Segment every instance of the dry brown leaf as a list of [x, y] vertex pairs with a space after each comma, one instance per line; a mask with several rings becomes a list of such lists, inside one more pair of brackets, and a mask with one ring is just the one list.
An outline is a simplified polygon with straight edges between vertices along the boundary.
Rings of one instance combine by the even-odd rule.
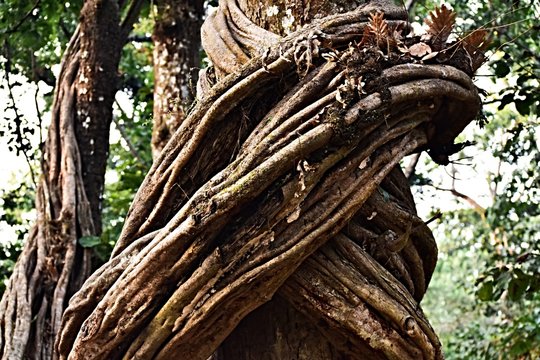
[[484, 52], [490, 44], [491, 40], [488, 36], [488, 32], [483, 29], [477, 29], [465, 36], [462, 41], [463, 46], [471, 58], [471, 65], [474, 72], [477, 69], [484, 63], [485, 59]]
[[430, 19], [425, 19], [425, 23], [429, 26], [427, 32], [432, 38], [432, 42], [437, 50], [441, 50], [443, 45], [445, 44], [453, 29], [455, 23], [456, 13], [452, 10], [448, 8], [443, 4], [440, 8], [436, 6], [435, 11], [430, 12]]
[[375, 12], [370, 14], [370, 20], [368, 24], [364, 29], [362, 40], [360, 44], [361, 45], [367, 44], [376, 46], [382, 49], [386, 47], [390, 47], [392, 43], [390, 35], [389, 36], [390, 32], [387, 21], [384, 18], [384, 12]]
[[421, 60], [424, 61], [426, 61], [435, 57], [440, 53], [437, 51], [434, 52], [428, 53], [427, 55], [423, 56]]
[[488, 36], [488, 32], [483, 29], [477, 29], [465, 36], [462, 40], [465, 48], [470, 55], [472, 55], [477, 52], [481, 52], [485, 51], [490, 43], [490, 40]]
[[409, 49], [409, 53], [413, 56], [418, 57], [422, 57], [433, 52], [431, 48], [428, 44], [421, 42], [411, 46]]
[[371, 35], [370, 28], [369, 26], [365, 26], [364, 29], [361, 41], [360, 40], [359, 46], [361, 46], [369, 44], [371, 39]]
[[401, 23], [393, 26], [384, 19], [384, 12], [375, 12], [370, 14], [370, 19], [368, 24], [364, 27], [362, 39], [358, 46], [367, 45], [375, 46], [382, 50], [386, 50], [387, 52], [402, 45], [402, 32], [404, 27]]
[[377, 38], [384, 38], [388, 37], [388, 24], [384, 18], [384, 12], [376, 12], [371, 14], [370, 15], [370, 21], [368, 25], [370, 32]]

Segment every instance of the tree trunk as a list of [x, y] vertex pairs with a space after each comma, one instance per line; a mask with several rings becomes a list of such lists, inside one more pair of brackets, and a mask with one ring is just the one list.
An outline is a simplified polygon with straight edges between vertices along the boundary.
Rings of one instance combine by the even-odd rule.
[[[203, 45], [214, 65], [200, 80], [201, 99], [163, 150], [136, 195], [111, 259], [88, 279], [66, 308], [57, 345], [61, 359], [153, 359], [227, 357], [292, 356], [376, 359], [441, 359], [440, 344], [419, 306], [435, 265], [437, 249], [430, 231], [417, 214], [405, 178], [396, 165], [406, 154], [424, 149], [444, 151], [479, 109], [478, 95], [470, 77], [466, 51], [462, 46], [428, 64], [397, 48], [398, 30], [408, 22], [402, 10], [385, 2], [374, 2], [343, 14], [333, 14], [306, 25], [283, 38], [260, 27], [248, 19], [234, 0], [221, 0], [219, 10], [205, 21], [202, 31]], [[236, 352], [231, 346], [251, 341], [249, 336], [264, 326], [269, 340], [253, 338], [261, 347], [259, 355], [249, 348]], [[318, 355], [300, 346], [300, 338], [290, 332], [295, 323], [311, 343], [321, 340]], [[258, 312], [253, 311], [273, 298], [276, 293], [287, 302], [277, 300]], [[421, 40], [413, 37], [400, 44], [408, 48]], [[274, 318], [267, 327], [259, 321]], [[296, 30], [284, 23], [283, 30]], [[213, 354], [230, 333], [223, 347]]]
[[[275, 297], [246, 316], [223, 342], [215, 356], [215, 360], [282, 359], [329, 359], [354, 358], [353, 354], [347, 355], [344, 349], [339, 350], [317, 326], [318, 319], [311, 320], [294, 307], [291, 303], [277, 295]], [[352, 10], [358, 6], [355, 2], [325, 1], [315, 1], [306, 6], [303, 2], [284, 0], [277, 1], [269, 0], [261, 2], [257, 0], [240, 0], [237, 5], [251, 21], [260, 27], [279, 35], [284, 36], [317, 18], [323, 17], [333, 13], [342, 13]], [[277, 9], [272, 11], [273, 6]]]
[[[332, 336], [328, 330], [333, 325], [319, 318], [311, 318], [308, 309], [311, 307], [302, 296], [297, 293], [298, 284], [309, 284], [310, 280], [322, 265], [315, 260], [308, 266], [304, 264], [292, 277], [297, 281], [290, 279], [280, 290], [288, 302], [278, 295], [246, 316], [224, 342], [216, 354], [216, 359], [222, 360], [261, 359], [319, 359], [382, 358], [384, 354], [375, 354], [363, 344], [355, 344], [359, 347], [342, 344], [348, 341], [335, 336], [333, 340], [343, 346], [336, 347], [330, 340]], [[347, 12], [355, 9], [359, 4], [349, 1], [313, 1], [307, 6], [301, 2], [282, 0], [278, 1], [270, 0], [263, 2], [256, 0], [239, 0], [239, 7], [251, 21], [263, 28], [283, 36], [312, 21], [330, 14]], [[312, 259], [325, 259], [322, 249], [312, 255]], [[406, 204], [409, 208], [414, 209], [415, 205], [409, 192]], [[336, 246], [329, 242], [324, 248], [330, 251]], [[408, 186], [405, 179], [399, 179], [402, 186]], [[358, 277], [368, 277], [367, 274], [351, 274]], [[342, 269], [345, 275], [351, 276], [346, 269]], [[382, 223], [383, 232], [389, 229]], [[385, 4], [387, 11], [393, 5]], [[267, 11], [273, 7], [277, 7], [275, 11]], [[298, 278], [301, 273], [305, 278]], [[346, 311], [343, 307], [338, 311]], [[362, 243], [362, 238], [356, 240]], [[399, 8], [393, 11], [399, 12]], [[322, 331], [317, 326], [322, 327]]]
[[112, 104], [117, 86], [117, 69], [121, 51], [126, 34], [119, 21], [119, 10], [116, 1], [86, 1], [81, 12], [81, 22], [72, 38], [64, 55], [56, 88], [48, 137], [44, 149], [41, 177], [36, 196], [37, 221], [30, 233], [0, 303], [0, 352], [3, 359], [52, 359], [54, 341], [60, 327], [62, 315], [68, 300], [80, 287], [91, 272], [91, 252], [79, 245], [78, 240], [86, 236], [98, 236], [101, 231], [101, 202], [108, 149], [109, 126], [112, 118]]
[[152, 143], [152, 154], [155, 159], [186, 116], [189, 107], [194, 99], [194, 87], [200, 62], [200, 28], [204, 13], [202, 0], [192, 0], [179, 2], [172, 0], [161, 0], [156, 3], [156, 11], [153, 38], [154, 48], [153, 52], [154, 66], [154, 97]]
[[272, 300], [262, 305], [243, 319], [232, 333], [225, 340], [216, 353], [213, 359], [258, 359], [262, 360], [285, 359], [340, 359], [344, 358], [332, 343], [328, 341], [317, 327], [307, 317], [300, 313], [285, 300], [277, 294]]

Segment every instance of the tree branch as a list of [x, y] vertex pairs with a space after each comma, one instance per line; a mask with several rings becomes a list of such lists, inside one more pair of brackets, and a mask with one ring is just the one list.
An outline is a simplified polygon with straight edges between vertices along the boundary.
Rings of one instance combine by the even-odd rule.
[[152, 38], [150, 36], [140, 35], [132, 35], [127, 37], [127, 42], [148, 43], [152, 42]]
[[414, 6], [416, 2], [416, 0], [407, 0], [404, 5], [407, 10], [407, 12], [410, 12]]
[[437, 190], [449, 192], [456, 197], [460, 198], [467, 202], [481, 217], [484, 221], [485, 219], [485, 215], [486, 209], [482, 207], [479, 203], [469, 196], [462, 193], [453, 188], [451, 189], [441, 188], [436, 186], [432, 186]]
[[140, 12], [142, 5], [145, 2], [142, 0], [133, 0], [130, 5], [125, 18], [124, 19], [121, 24], [121, 31], [122, 35], [125, 40], [124, 43], [128, 38], [128, 36], [132, 29], [133, 25], [136, 21]]
[[21, 129], [22, 121], [22, 117], [19, 113], [13, 93], [12, 86], [10, 79], [11, 65], [11, 58], [9, 45], [6, 39], [5, 45], [6, 51], [6, 82], [7, 84], [9, 97], [12, 104], [12, 108], [15, 114], [15, 132], [16, 140], [20, 145], [20, 149], [17, 149], [17, 153], [20, 150], [23, 154], [28, 165], [31, 178], [32, 182], [34, 185], [35, 189], [37, 189], [36, 177], [33, 170], [30, 157], [28, 154], [28, 149], [26, 149], [23, 143], [23, 140], [28, 140], [24, 135]]
[[[126, 130], [124, 126], [119, 122], [117, 117], [113, 115], [113, 121], [116, 127], [120, 133], [122, 137], [126, 143], [131, 154], [143, 165], [147, 168], [151, 166], [142, 158], [137, 150], [130, 140]], [[123, 115], [127, 118], [127, 114], [115, 98], [115, 103]]]
[[10, 34], [16, 32], [21, 25], [32, 15], [33, 11], [37, 8], [41, 1], [42, 0], [37, 0], [35, 4], [33, 6], [25, 15], [20, 21], [11, 28], [9, 29], [4, 30], [6, 31], [1, 32], [1, 34]]

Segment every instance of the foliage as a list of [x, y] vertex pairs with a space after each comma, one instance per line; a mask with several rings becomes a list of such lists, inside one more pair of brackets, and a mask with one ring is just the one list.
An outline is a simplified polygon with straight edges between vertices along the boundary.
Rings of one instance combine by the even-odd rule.
[[[538, 320], [540, 305], [540, 234], [538, 164], [540, 157], [538, 146], [539, 139], [534, 130], [539, 125], [536, 117], [525, 118], [514, 112], [506, 111], [494, 116], [483, 130], [486, 138], [481, 143], [485, 150], [492, 153], [503, 169], [514, 169], [507, 172], [488, 174], [495, 196], [491, 206], [486, 209], [485, 215], [468, 208], [455, 210], [445, 214], [443, 223], [437, 227], [441, 255], [432, 285], [423, 304], [441, 335], [448, 359], [494, 359], [505, 353], [505, 358], [538, 358], [540, 346], [540, 324]], [[423, 183], [424, 187], [432, 186], [432, 181]], [[502, 123], [506, 124], [508, 130], [502, 130]], [[514, 128], [508, 125], [514, 120]]]
[[[434, 287], [446, 286], [450, 283], [459, 285], [446, 291], [444, 296], [450, 299], [444, 313], [435, 310], [442, 298], [439, 294], [427, 299], [424, 306], [439, 317], [434, 323], [441, 331], [448, 359], [491, 359], [502, 358], [527, 359], [538, 358], [540, 351], [539, 297], [540, 283], [540, 231], [539, 203], [540, 187], [538, 167], [540, 160], [537, 111], [539, 98], [537, 89], [540, 70], [539, 46], [532, 41], [534, 37], [519, 35], [537, 32], [534, 24], [535, 6], [508, 9], [508, 4], [503, 2], [476, 3], [481, 8], [470, 15], [475, 23], [487, 23], [496, 18], [496, 25], [507, 24], [511, 25], [493, 29], [492, 56], [487, 70], [492, 73], [493, 85], [501, 90], [487, 95], [486, 102], [498, 105], [487, 109], [485, 114], [489, 122], [481, 131], [476, 130], [475, 139], [479, 148], [492, 157], [495, 167], [486, 176], [491, 185], [493, 200], [483, 218], [469, 210], [458, 210], [446, 215], [447, 219], [441, 227], [451, 251], [443, 246], [441, 258], [434, 280]], [[456, 1], [454, 5], [462, 15], [471, 5]], [[462, 274], [459, 281], [449, 281], [448, 277], [455, 273]], [[433, 185], [432, 181], [421, 181], [419, 176], [417, 183]]]
[[[55, 86], [55, 79], [52, 69], [54, 65], [59, 63], [64, 49], [68, 41], [75, 29], [82, 1], [55, 2], [51, 1], [18, 1], [11, 0], [0, 2], [0, 48], [0, 66], [4, 80], [1, 85], [11, 94], [15, 88], [20, 87], [22, 83], [20, 76], [30, 82], [37, 83], [42, 81], [51, 86]], [[3, 125], [0, 131], [2, 136], [7, 135], [10, 148], [18, 153], [23, 152], [28, 158], [33, 153], [28, 136], [34, 132], [38, 122], [23, 117], [17, 107], [15, 98], [11, 95], [9, 101], [2, 106], [4, 117]]]
[[[2, 43], [0, 58], [3, 90], [9, 95], [10, 91], [14, 94], [3, 107], [4, 120], [0, 128], [1, 135], [6, 137], [10, 151], [27, 155], [33, 168], [41, 155], [38, 146], [30, 141], [30, 137], [43, 126], [41, 118], [26, 117], [21, 110], [29, 100], [28, 91], [40, 81], [52, 86], [56, 85], [53, 70], [54, 66], [60, 63], [61, 56], [76, 26], [82, 1], [63, 2], [59, 3], [47, 1], [27, 2], [7, 1], [0, 4], [0, 39]], [[116, 110], [116, 122], [123, 128], [126, 139], [119, 139], [111, 144], [108, 172], [119, 181], [106, 183], [103, 207], [103, 232], [101, 237], [84, 237], [78, 240], [82, 246], [94, 249], [100, 262], [108, 257], [121, 228], [130, 203], [151, 162], [150, 147], [153, 80], [151, 68], [152, 54], [151, 42], [145, 42], [152, 30], [152, 21], [148, 16], [148, 6], [142, 12], [143, 20], [136, 25], [132, 37], [136, 40], [125, 45], [120, 66], [121, 81], [120, 90], [128, 95], [123, 106], [133, 107], [133, 115]], [[30, 180], [13, 190], [3, 190], [1, 195], [3, 204], [0, 218], [14, 229], [18, 236], [0, 247], [0, 295], [3, 291], [4, 281], [9, 277], [32, 222], [27, 215], [34, 207], [34, 184]], [[45, 97], [45, 108], [41, 110], [44, 116], [50, 108], [52, 97], [52, 90]], [[127, 149], [128, 140], [141, 158], [137, 159]]]
[[2, 242], [0, 249], [0, 294], [4, 291], [5, 287], [4, 283], [9, 278], [16, 260], [22, 249], [22, 242], [28, 232], [31, 225], [30, 220], [25, 215], [34, 208], [34, 190], [30, 184], [24, 183], [13, 189], [4, 189], [0, 191], [0, 202], [1, 206], [0, 215], [0, 222], [5, 222], [14, 229], [17, 239], [10, 239], [6, 242]]
[[[480, 123], [483, 128], [474, 130], [475, 150], [461, 153], [461, 158], [470, 157], [481, 151], [485, 163], [493, 164], [485, 175], [490, 188], [491, 202], [482, 216], [470, 209], [461, 207], [446, 214], [443, 223], [437, 227], [438, 239], [443, 239], [440, 259], [431, 288], [423, 305], [440, 333], [448, 359], [531, 359], [540, 357], [540, 299], [538, 295], [540, 288], [540, 183], [539, 164], [540, 158], [538, 129], [540, 124], [537, 116], [540, 94], [538, 90], [540, 74], [540, 48], [537, 43], [539, 28], [537, 21], [540, 11], [540, 5], [534, 1], [505, 1], [475, 2], [456, 0], [447, 2], [463, 17], [457, 19], [458, 35], [469, 32], [471, 28], [482, 24], [491, 34], [488, 65], [479, 70], [480, 75], [489, 75], [490, 81], [479, 81], [480, 86], [490, 90], [484, 92], [486, 123]], [[417, 174], [413, 182], [425, 189], [443, 187], [425, 174]], [[429, 0], [417, 3], [415, 11], [421, 14], [423, 6], [433, 6]], [[481, 157], [474, 157], [472, 163]], [[423, 191], [426, 198], [429, 191]]]

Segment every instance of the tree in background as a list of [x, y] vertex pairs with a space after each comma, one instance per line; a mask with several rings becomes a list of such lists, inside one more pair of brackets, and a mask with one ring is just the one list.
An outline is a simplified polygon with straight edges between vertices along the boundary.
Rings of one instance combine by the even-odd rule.
[[154, 101], [152, 143], [153, 158], [156, 158], [170, 138], [174, 131], [179, 128], [182, 121], [186, 116], [189, 106], [194, 101], [194, 93], [198, 70], [201, 61], [200, 50], [200, 28], [203, 16], [203, 0], [193, 0], [180, 2], [169, 0], [156, 2], [154, 31], [152, 38], [154, 46], [153, 54], [154, 66]]
[[[16, 264], [1, 301], [0, 341], [2, 356], [10, 358], [23, 358], [27, 357], [49, 359], [53, 357], [54, 340], [58, 331], [64, 309], [70, 296], [77, 291], [91, 271], [90, 252], [78, 244], [101, 233], [101, 200], [108, 149], [109, 128], [112, 114], [112, 105], [117, 86], [117, 70], [122, 47], [138, 14], [141, 2], [134, 2], [128, 10], [124, 23], [120, 22], [120, 9], [115, 1], [87, 1], [81, 10], [80, 23], [73, 35], [63, 57], [60, 73], [56, 85], [48, 136], [43, 148], [42, 173], [36, 193], [37, 222], [30, 231], [22, 252]], [[9, 30], [14, 32], [26, 18]], [[5, 38], [5, 49], [9, 51], [9, 39]], [[26, 16], [31, 16], [38, 6], [34, 6]], [[11, 53], [6, 53], [8, 66], [10, 61]], [[12, 70], [8, 67], [6, 73]]]
[[[492, 31], [489, 63], [480, 70], [479, 87], [484, 88], [485, 118], [484, 126], [471, 129], [465, 139], [475, 141], [475, 146], [464, 150], [450, 168], [446, 176], [464, 180], [461, 186], [454, 186], [455, 180], [440, 184], [431, 171], [429, 177], [419, 174], [412, 180], [423, 189], [425, 201], [429, 201], [430, 197], [452, 194], [465, 208], [446, 213], [438, 229], [441, 254], [439, 266], [434, 275], [433, 288], [423, 303], [442, 339], [448, 359], [512, 358], [533, 359], [540, 355], [540, 327], [537, 321], [540, 307], [538, 295], [540, 274], [539, 269], [540, 244], [538, 214], [540, 186], [538, 182], [538, 125], [540, 59], [538, 46], [540, 6], [536, 1], [511, 2], [507, 1], [478, 2], [449, 1], [462, 19], [458, 21], [460, 33], [470, 31], [473, 24], [482, 24]], [[478, 189], [464, 188], [468, 178], [476, 178]], [[416, 10], [422, 12], [422, 6], [433, 6], [428, 2], [419, 1]], [[477, 180], [485, 175], [484, 185]], [[450, 290], [448, 283], [459, 284]], [[480, 165], [478, 158], [484, 159]]]

